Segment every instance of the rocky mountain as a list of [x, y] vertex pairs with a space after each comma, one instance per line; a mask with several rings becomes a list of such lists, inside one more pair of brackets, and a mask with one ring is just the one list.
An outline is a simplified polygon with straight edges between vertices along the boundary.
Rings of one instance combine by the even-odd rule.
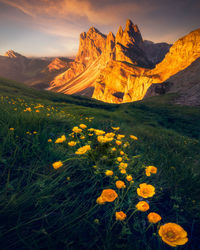
[[0, 56], [0, 76], [13, 80], [19, 81], [34, 87], [41, 88], [45, 88], [49, 86], [49, 82], [58, 74], [66, 70], [70, 65], [70, 60], [66, 58], [57, 58], [51, 61], [46, 59], [34, 58], [29, 58], [22, 55], [12, 50], [8, 50], [4, 55], [5, 56]]
[[151, 41], [145, 40], [144, 41], [144, 50], [146, 54], [148, 59], [155, 65], [159, 63], [163, 60], [165, 56], [169, 51], [169, 50], [172, 45], [173, 44], [163, 43], [155, 43]]
[[[49, 89], [50, 90], [67, 94], [88, 94], [94, 98], [97, 98], [97, 90], [93, 95], [93, 90], [96, 89], [96, 83], [102, 80], [105, 71], [109, 71], [109, 68], [113, 68], [112, 64], [115, 65], [117, 61], [121, 66], [120, 62], [129, 63], [132, 65], [152, 68], [152, 63], [149, 61], [143, 48], [143, 40], [138, 27], [129, 20], [127, 20], [124, 31], [120, 25], [116, 38], [112, 32], [111, 32], [106, 36], [93, 27], [89, 29], [87, 33], [85, 32], [80, 35], [80, 41], [78, 53], [75, 60], [69, 69], [63, 73], [55, 77], [55, 78], [51, 83]], [[119, 75], [123, 74], [123, 72], [119, 70]]]
[[188, 105], [200, 105], [200, 57], [194, 61], [191, 65], [172, 76], [165, 81], [159, 84], [152, 84], [147, 91], [145, 95], [145, 97], [147, 97], [166, 94], [167, 93], [178, 93], [178, 95], [175, 100], [175, 103], [179, 104]]
[[168, 81], [168, 79], [174, 75], [190, 66], [192, 62], [193, 62], [200, 57], [200, 29], [198, 29], [181, 38], [177, 41], [174, 44], [170, 49], [161, 63], [157, 64], [155, 68], [151, 70], [144, 71], [142, 75], [130, 75], [128, 79], [127, 85], [125, 89], [124, 95], [123, 102], [127, 102], [139, 100], [143, 99], [148, 89], [152, 84], [156, 84]]

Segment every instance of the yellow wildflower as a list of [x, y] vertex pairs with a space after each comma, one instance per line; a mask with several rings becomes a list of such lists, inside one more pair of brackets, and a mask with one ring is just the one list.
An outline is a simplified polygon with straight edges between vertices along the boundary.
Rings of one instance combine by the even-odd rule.
[[99, 135], [97, 136], [105, 134], [105, 131], [96, 129], [94, 131], [96, 135]]
[[9, 128], [10, 131], [14, 131], [16, 129], [12, 128]]
[[130, 135], [130, 138], [134, 140], [138, 140], [139, 139], [135, 136], [134, 135]]
[[149, 208], [149, 204], [145, 201], [139, 201], [136, 206], [136, 208], [140, 211], [144, 212], [148, 210]]
[[100, 205], [105, 204], [105, 202], [102, 197], [103, 196], [99, 196], [96, 201], [96, 203]]
[[163, 225], [162, 225], [159, 230], [159, 232], [158, 232], [164, 242], [169, 245], [173, 247], [175, 247], [179, 245], [183, 245], [188, 242], [187, 233], [181, 226], [175, 223], [168, 223]]
[[108, 176], [112, 176], [113, 175], [113, 171], [111, 170], [106, 170], [105, 175]]
[[124, 135], [118, 134], [117, 136], [117, 140], [120, 140], [126, 136]]
[[104, 189], [102, 192], [101, 196], [103, 201], [106, 202], [113, 202], [118, 196], [118, 194], [114, 191], [116, 190], [110, 189]]
[[71, 141], [67, 143], [69, 144], [68, 145], [72, 147], [76, 145], [77, 143], [75, 141]]
[[126, 219], [127, 215], [122, 211], [118, 212], [115, 213], [116, 220], [118, 220], [122, 221]]
[[120, 129], [120, 127], [111, 127], [112, 129], [116, 131]]
[[83, 154], [87, 153], [87, 151], [91, 150], [91, 149], [90, 145], [86, 145], [78, 149], [75, 153], [76, 154]]
[[119, 145], [123, 144], [122, 143], [120, 140], [116, 140], [116, 144]]
[[162, 219], [160, 215], [156, 213], [152, 212], [150, 213], [149, 213], [147, 217], [149, 222], [151, 223], [155, 223], [154, 224], [158, 222]]
[[48, 142], [52, 142], [52, 139], [48, 139]]
[[120, 172], [122, 173], [120, 174], [126, 174], [126, 170], [124, 169], [123, 168]]
[[56, 161], [58, 162], [54, 162], [52, 165], [54, 169], [57, 169], [61, 167], [62, 165], [63, 167], [63, 163], [60, 161]]
[[124, 155], [125, 153], [122, 151], [120, 151], [120, 155]]
[[115, 151], [116, 151], [116, 148], [114, 147], [110, 150]]
[[131, 175], [127, 175], [126, 178], [126, 180], [130, 182], [130, 181], [134, 180], [133, 179]]
[[122, 157], [117, 157], [117, 161], [120, 162], [122, 161]]
[[154, 166], [147, 166], [145, 170], [146, 174], [146, 176], [151, 176], [151, 174], [156, 174], [157, 172], [157, 168]]
[[84, 129], [88, 127], [84, 124], [80, 124], [79, 127], [82, 129]]
[[124, 182], [119, 180], [117, 182], [116, 180], [116, 184], [115, 182], [117, 188], [119, 189], [126, 188], [126, 186]]
[[62, 142], [66, 141], [66, 137], [67, 136], [63, 135], [54, 142], [56, 143], [64, 143]]
[[141, 188], [137, 188], [137, 194], [142, 197], [144, 198], [148, 198], [153, 196], [155, 193], [155, 187], [151, 185], [145, 184], [147, 183], [143, 183], [139, 185], [140, 187]]
[[71, 130], [76, 133], [81, 133], [82, 131], [82, 129], [76, 126]]

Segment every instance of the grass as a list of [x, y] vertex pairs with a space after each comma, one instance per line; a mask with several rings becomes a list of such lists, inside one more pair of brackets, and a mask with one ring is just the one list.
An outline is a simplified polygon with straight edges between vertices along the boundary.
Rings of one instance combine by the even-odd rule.
[[[164, 218], [161, 223], [174, 222], [180, 224], [188, 233], [189, 242], [179, 249], [198, 249], [200, 243], [199, 238], [200, 222], [200, 162], [199, 158], [200, 146], [200, 108], [174, 105], [169, 102], [174, 96], [148, 98], [145, 101], [121, 105], [107, 104], [82, 97], [70, 96], [32, 89], [18, 83], [0, 78], [0, 184], [0, 219], [1, 223], [0, 238], [1, 249], [131, 249], [170, 249], [157, 234], [157, 226], [152, 226], [148, 229], [147, 213], [137, 212], [130, 218], [129, 223], [123, 222], [116, 223], [113, 214], [116, 204], [110, 203], [103, 205], [96, 204], [96, 200], [104, 188], [115, 188], [114, 179], [106, 177], [104, 172], [109, 167], [114, 167], [117, 155], [109, 153], [109, 145], [100, 147], [92, 141], [92, 148], [98, 147], [91, 155], [77, 157], [74, 153], [74, 148], [68, 147], [67, 143], [59, 144], [54, 143], [57, 138], [64, 134], [68, 137], [73, 127], [83, 123], [89, 127], [111, 131], [111, 126], [120, 127], [120, 134], [125, 134], [128, 139], [130, 134], [138, 136], [138, 141], [132, 141], [126, 152], [131, 159], [129, 169], [134, 179], [134, 187], [130, 190], [120, 209], [127, 210], [133, 202], [134, 207], [137, 201], [136, 189], [141, 182], [149, 182], [156, 187], [156, 194], [154, 199], [150, 199], [150, 206]], [[158, 169], [158, 173], [150, 178], [145, 176], [144, 171], [147, 165], [155, 165]], [[57, 170], [53, 169], [52, 162], [67, 160], [62, 168]], [[35, 111], [24, 112], [29, 107]], [[43, 107], [35, 108], [39, 103]], [[119, 190], [120, 198], [124, 195]], [[54, 142], [47, 142], [50, 138]], [[14, 127], [14, 131], [8, 130]], [[97, 164], [98, 168], [92, 168]]]

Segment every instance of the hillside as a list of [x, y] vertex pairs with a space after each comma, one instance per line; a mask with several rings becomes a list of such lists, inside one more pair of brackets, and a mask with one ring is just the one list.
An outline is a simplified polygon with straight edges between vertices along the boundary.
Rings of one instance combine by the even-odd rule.
[[[142, 101], [128, 104], [109, 104], [79, 96], [72, 96], [33, 89], [19, 83], [0, 78], [0, 122], [1, 126], [0, 135], [0, 184], [1, 188], [0, 197], [0, 214], [1, 226], [0, 243], [2, 249], [135, 249], [169, 249], [168, 245], [162, 241], [158, 233], [157, 226], [170, 222], [176, 223], [182, 226], [187, 233], [188, 243], [185, 236], [181, 244], [185, 244], [182, 249], [198, 249], [200, 243], [199, 239], [200, 221], [200, 205], [199, 201], [200, 187], [199, 153], [200, 149], [200, 108], [170, 104], [178, 96], [174, 93], [168, 94], [162, 97], [158, 96], [148, 98]], [[147, 183], [153, 185], [156, 191], [154, 196], [147, 199], [137, 195], [137, 189], [141, 183]], [[103, 201], [104, 205], [97, 199], [105, 189], [113, 189], [118, 196], [115, 201]], [[150, 212], [156, 212], [161, 215], [162, 219], [158, 224], [150, 224], [146, 217]], [[135, 207], [140, 200], [145, 200], [151, 208], [144, 213]], [[146, 166], [156, 166], [157, 172], [148, 177], [145, 173]], [[128, 216], [123, 220], [116, 220], [116, 214], [116, 212], [122, 211]], [[128, 163], [125, 167], [127, 173], [123, 174], [118, 166], [122, 163]], [[83, 145], [87, 146], [82, 155], [75, 154]], [[125, 186], [120, 188], [115, 185], [117, 180], [123, 181]], [[75, 126], [82, 126], [82, 131], [75, 133]], [[52, 163], [60, 161], [64, 165], [60, 167]], [[107, 136], [96, 137], [104, 130]], [[114, 171], [113, 175], [105, 174], [107, 170]], [[103, 138], [109, 141], [102, 143]]]

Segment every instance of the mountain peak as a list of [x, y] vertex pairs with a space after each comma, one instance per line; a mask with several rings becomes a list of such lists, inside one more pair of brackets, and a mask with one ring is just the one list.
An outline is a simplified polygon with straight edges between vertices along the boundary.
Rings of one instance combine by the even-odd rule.
[[22, 57], [22, 55], [12, 50], [9, 50], [3, 55], [10, 58], [13, 58]]

